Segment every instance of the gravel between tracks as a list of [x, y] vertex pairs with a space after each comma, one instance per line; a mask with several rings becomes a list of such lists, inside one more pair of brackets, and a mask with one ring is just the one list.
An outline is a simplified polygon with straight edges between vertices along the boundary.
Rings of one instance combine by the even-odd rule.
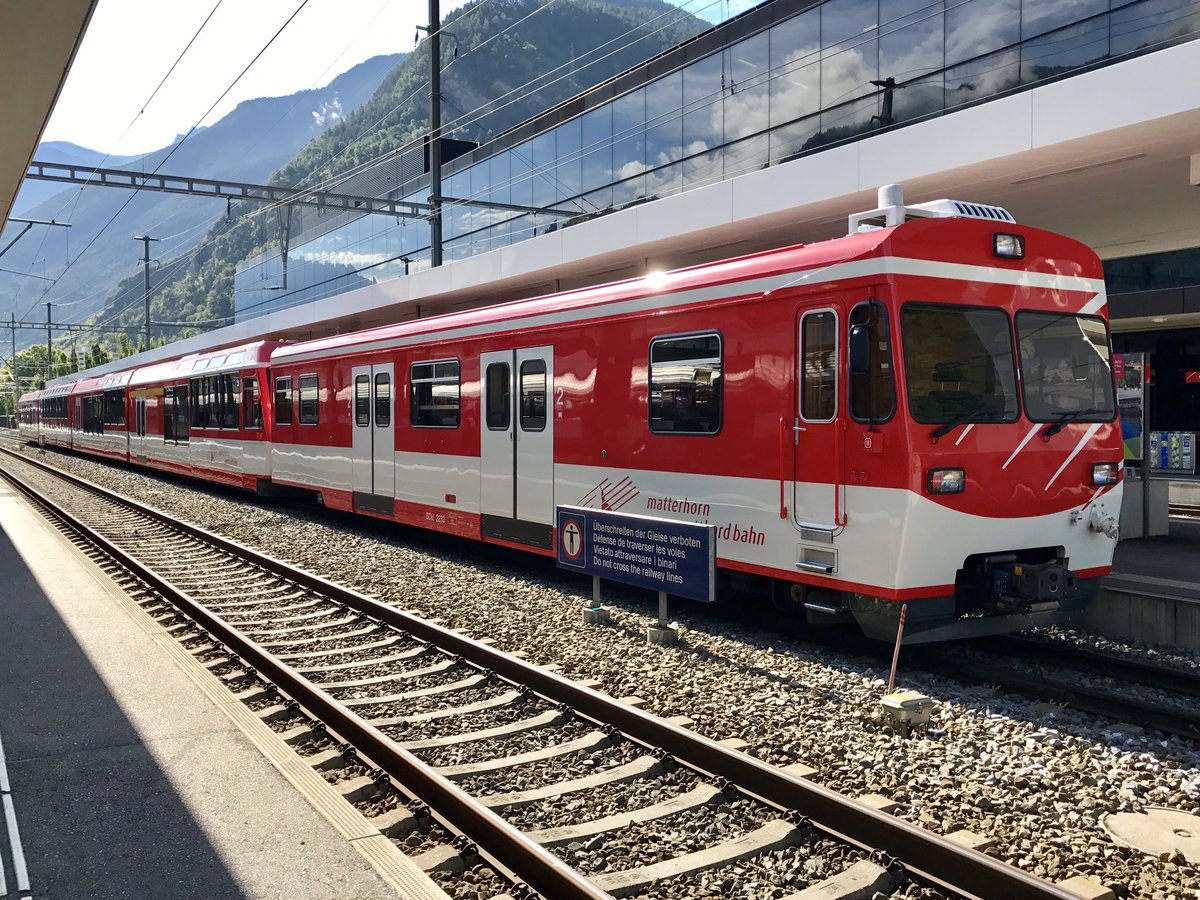
[[[505, 651], [524, 650], [535, 664], [557, 663], [566, 677], [600, 679], [602, 689], [614, 696], [639, 695], [656, 715], [690, 715], [698, 732], [713, 738], [739, 737], [750, 744], [750, 753], [775, 764], [803, 761], [819, 770], [813, 780], [848, 794], [882, 793], [901, 804], [897, 814], [943, 834], [964, 828], [997, 841], [991, 854], [1051, 881], [1085, 874], [1106, 883], [1120, 896], [1161, 900], [1200, 899], [1200, 868], [1181, 858], [1158, 859], [1112, 842], [1101, 825], [1103, 815], [1160, 805], [1200, 815], [1200, 744], [1107, 722], [1086, 714], [904, 670], [902, 656], [899, 682], [939, 701], [929, 734], [904, 740], [881, 726], [877, 718], [887, 673], [826, 648], [692, 616], [682, 602], [672, 610], [684, 640], [674, 649], [645, 644], [645, 627], [656, 618], [654, 601], [628, 596], [605, 597], [614, 625], [580, 626], [580, 608], [590, 585], [561, 577], [543, 562], [498, 556], [466, 543], [437, 542], [411, 530], [362, 529], [313, 507], [268, 505], [251, 497], [209, 492], [112, 466], [46, 452], [48, 462], [398, 606], [493, 641]], [[1084, 635], [1066, 635], [1120, 653], [1136, 650]], [[405, 729], [402, 740], [430, 733]], [[707, 883], [702, 896], [723, 896]], [[1181, 654], [1179, 665], [1195, 665], [1195, 659]]]

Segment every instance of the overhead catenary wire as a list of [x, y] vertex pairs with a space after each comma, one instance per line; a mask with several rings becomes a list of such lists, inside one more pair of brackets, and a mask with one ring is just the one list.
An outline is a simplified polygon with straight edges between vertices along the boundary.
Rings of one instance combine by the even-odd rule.
[[[639, 31], [644, 29], [647, 25], [655, 21], [659, 18], [663, 18], [660, 16], [653, 20], [649, 23], [643, 23], [631, 29], [627, 30], [624, 34], [619, 36], [616, 38], [611, 39], [604, 44], [597, 48], [591, 51], [590, 50], [588, 54], [584, 54], [584, 58], [592, 53], [597, 52], [598, 49], [602, 49], [610, 45], [624, 37], [635, 34]], [[386, 116], [391, 115], [395, 110], [399, 108], [410, 99], [415, 96], [429, 84], [426, 80], [423, 84], [419, 86], [403, 100], [402, 99], [401, 103], [395, 106], [381, 119], [370, 127], [376, 127], [378, 124], [386, 119]], [[532, 16], [533, 15], [543, 10], [555, 2], [555, 0], [550, 0], [550, 2], [540, 7], [532, 13], [526, 16], [514, 23], [510, 24], [505, 30], [505, 31], [509, 30]], [[465, 11], [462, 16], [458, 17], [460, 19], [466, 16], [473, 14], [478, 11], [481, 7], [485, 5], [492, 0], [482, 0], [482, 2], [473, 6], [469, 9]], [[276, 204], [270, 204], [258, 210], [253, 211], [248, 215], [253, 216], [258, 215], [269, 212], [272, 208], [276, 208]], [[346, 173], [341, 173], [334, 179], [328, 179], [329, 183], [335, 180], [343, 180], [350, 176]], [[199, 247], [194, 249], [191, 253], [187, 254], [189, 256], [193, 255], [209, 243], [207, 241]], [[121, 314], [124, 310], [119, 311], [115, 312], [105, 321], [111, 321], [117, 316]], [[354, 141], [358, 140], [372, 129], [369, 128], [359, 134], [354, 140]], [[334, 158], [341, 153], [344, 152], [352, 146], [353, 146], [353, 141], [344, 148], [343, 147], [343, 151], [339, 151], [339, 153], [334, 155], [333, 159]], [[643, 35], [637, 38], [637, 40], [643, 40], [655, 33], [657, 33], [657, 31], [651, 33], [651, 35]], [[392, 151], [385, 155], [385, 158], [390, 158], [388, 157], [394, 156], [395, 152], [401, 152], [399, 151]], [[608, 57], [612, 55], [612, 53], [609, 53], [594, 62], [599, 62], [599, 61]], [[562, 79], [555, 79], [552, 81], [542, 87], [544, 87], [554, 83]], [[531, 79], [527, 84], [533, 84], [537, 79]], [[703, 9], [706, 9], [710, 6], [714, 4], [708, 3]], [[684, 14], [682, 14], [674, 21], [677, 21], [682, 18]], [[189, 136], [193, 130], [194, 132], [195, 125], [193, 128], [188, 134]], [[631, 45], [637, 41], [634, 41], [626, 46], [633, 46]], [[563, 67], [559, 67], [559, 69], [552, 70], [552, 72], [557, 71]], [[544, 78], [547, 76], [543, 75], [538, 78]], [[625, 49], [625, 46], [623, 46], [619, 49]], [[619, 51], [611, 51], [614, 53]], [[128, 206], [128, 202], [124, 205]], [[121, 210], [118, 210], [118, 214], [119, 214]], [[167, 161], [164, 158], [163, 162]], [[546, 74], [552, 74], [551, 72]], [[220, 100], [217, 101], [219, 104]], [[663, 15], [668, 15], [664, 13]], [[673, 22], [669, 24], [674, 24]], [[162, 163], [160, 163], [161, 168]], [[661, 28], [658, 30], [662, 30]], [[203, 120], [203, 116], [201, 120]], [[85, 250], [89, 248], [85, 248]], [[186, 141], [186, 135], [185, 138]]]
[[[155, 167], [152, 174], [157, 173], [199, 127], [200, 125], [222, 101], [295, 18], [308, 4], [311, 0], [302, 0], [297, 7], [275, 33], [257, 52], [251, 60], [204, 113], [197, 120], [183, 137], [173, 145], [171, 149]], [[140, 193], [140, 188], [135, 188], [130, 196], [73, 260], [69, 260], [59, 279], [86, 253]], [[53, 289], [53, 285], [39, 297], [38, 303]], [[23, 322], [31, 308], [21, 318]]]
[[[125, 128], [118, 140], [118, 142], [128, 135], [129, 131], [151, 103], [158, 92], [166, 82], [200, 35], [224, 0], [217, 0], [217, 2], [201, 24], [194, 33], [170, 67], [168, 71], [163, 77], [147, 99], [141, 105], [139, 111], [133, 118]], [[73, 203], [77, 205], [83, 191], [88, 185], [91, 179], [89, 177], [88, 181], [81, 185], [72, 198], [65, 203], [58, 213], [61, 214], [66, 208]], [[111, 153], [106, 152], [104, 156], [96, 168], [102, 168], [111, 156]], [[80, 253], [80, 257], [94, 243], [94, 239]], [[22, 322], [34, 307], [32, 306], [21, 317]], [[34, 304], [34, 306], [40, 303], [45, 296], [45, 291]], [[132, 202], [132, 198], [121, 207], [121, 211]], [[70, 268], [70, 261], [67, 266], [59, 276], [65, 275], [66, 270]], [[42, 242], [39, 246], [39, 251], [44, 245], [45, 236], [43, 235]], [[112, 220], [101, 229], [101, 232], [111, 224]], [[69, 251], [68, 252], [68, 260], [70, 260]]]

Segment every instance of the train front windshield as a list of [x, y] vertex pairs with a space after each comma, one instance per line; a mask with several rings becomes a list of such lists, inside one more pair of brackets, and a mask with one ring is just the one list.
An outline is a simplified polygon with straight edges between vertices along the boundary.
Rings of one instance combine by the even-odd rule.
[[1016, 316], [1026, 415], [1034, 422], [1047, 422], [1060, 420], [1098, 422], [1111, 421], [1116, 414], [1107, 330], [1103, 319], [1097, 317], [1024, 311]]
[[[908, 396], [912, 417], [919, 423], [1012, 422], [1018, 418], [1018, 383], [1027, 418], [1036, 422], [1080, 421], [1087, 422], [1111, 421], [1116, 414], [1107, 330], [1101, 318], [1057, 313], [1022, 311], [1015, 316], [1019, 359], [1014, 359], [1012, 321], [1003, 310], [910, 302], [901, 312]], [[1017, 362], [1022, 370], [1020, 383], [1017, 376]]]
[[909, 404], [913, 418], [919, 423], [978, 422], [1011, 422], [1017, 418], [1017, 385], [1010, 320], [1002, 310], [910, 302], [902, 309], [901, 316]]

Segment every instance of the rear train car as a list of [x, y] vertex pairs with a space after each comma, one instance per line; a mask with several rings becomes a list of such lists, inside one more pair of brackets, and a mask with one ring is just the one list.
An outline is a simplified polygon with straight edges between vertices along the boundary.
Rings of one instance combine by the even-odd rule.
[[72, 448], [78, 451], [123, 461], [129, 461], [130, 434], [127, 424], [127, 386], [132, 375], [131, 370], [73, 382], [69, 396], [72, 409]]
[[1121, 492], [1121, 453], [1101, 266], [1095, 254], [1079, 242], [1017, 224], [1001, 209], [946, 200], [909, 208], [891, 192], [878, 209], [853, 217], [849, 236], [604, 286], [281, 347], [271, 356], [275, 405], [271, 468], [276, 482], [317, 490], [331, 506], [548, 554], [554, 551], [555, 505], [579, 505], [715, 525], [724, 580], [774, 592], [777, 600], [813, 622], [855, 620], [872, 637], [893, 639], [902, 604], [908, 604], [906, 640], [935, 640], [1008, 631], [1064, 620], [1082, 608], [1111, 564]]
[[128, 380], [128, 399], [130, 422], [130, 460], [137, 464], [257, 491], [269, 483], [270, 400], [263, 391], [268, 379], [268, 360], [277, 342], [258, 342], [248, 345], [193, 355], [136, 369]]
[[40, 431], [39, 427], [40, 413], [40, 391], [32, 391], [20, 396], [18, 400], [18, 436], [23, 442], [32, 444], [40, 442]]
[[62, 383], [42, 389], [38, 396], [38, 437], [41, 444], [71, 449], [73, 445], [72, 436], [73, 424], [70, 394], [74, 383]]

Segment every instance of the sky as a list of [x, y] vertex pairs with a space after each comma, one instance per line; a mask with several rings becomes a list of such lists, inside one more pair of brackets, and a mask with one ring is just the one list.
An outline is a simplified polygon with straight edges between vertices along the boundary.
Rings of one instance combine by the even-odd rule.
[[[164, 147], [195, 125], [212, 125], [244, 100], [267, 96], [282, 96], [325, 85], [356, 64], [377, 55], [412, 51], [417, 25], [428, 24], [428, 0], [168, 0], [99, 0], [83, 41], [43, 137], [43, 141], [66, 141], [113, 155], [132, 156]], [[760, 0], [669, 0], [714, 22], [755, 5]], [[296, 10], [295, 17], [220, 103], [219, 98]], [[469, 0], [440, 0], [442, 19]], [[184, 50], [211, 13], [211, 17], [184, 55]]]
[[[428, 0], [249, 0], [99, 0], [77, 55], [43, 137], [43, 141], [67, 141], [113, 155], [135, 155], [163, 147], [196, 124], [211, 125], [244, 100], [265, 96], [280, 96], [324, 85], [356, 64], [377, 55], [412, 51], [416, 24], [428, 24]], [[204, 116], [234, 80], [303, 2], [303, 6], [290, 24], [210, 114]], [[210, 13], [212, 17], [156, 95], [155, 90]], [[468, 0], [440, 0], [442, 18]]]

